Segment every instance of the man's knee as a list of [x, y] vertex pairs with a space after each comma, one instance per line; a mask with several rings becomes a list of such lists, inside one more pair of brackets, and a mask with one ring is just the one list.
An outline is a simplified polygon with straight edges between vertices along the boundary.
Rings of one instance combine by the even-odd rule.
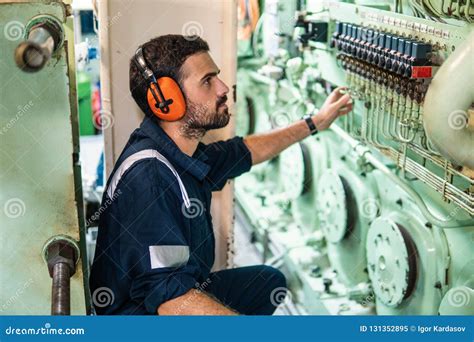
[[285, 301], [288, 296], [288, 293], [286, 277], [284, 275], [281, 271], [273, 267], [264, 265], [262, 271], [262, 272], [268, 280], [268, 285], [267, 290], [269, 294], [269, 300], [273, 307], [275, 308]]
[[264, 265], [265, 269], [265, 270], [273, 280], [272, 279], [272, 284], [274, 284], [275, 288], [281, 287], [282, 288], [286, 288], [287, 284], [286, 278], [284, 274], [279, 270], [273, 267]]
[[260, 271], [263, 277], [268, 280], [267, 284], [269, 289], [272, 293], [277, 291], [282, 294], [285, 294], [287, 289], [287, 283], [285, 275], [279, 270], [271, 266], [262, 265]]
[[245, 274], [245, 295], [237, 301], [238, 305], [234, 309], [246, 315], [269, 315], [273, 314], [275, 310], [287, 297], [287, 284], [286, 279], [282, 272], [273, 267], [265, 265], [255, 265], [232, 270], [235, 272]]

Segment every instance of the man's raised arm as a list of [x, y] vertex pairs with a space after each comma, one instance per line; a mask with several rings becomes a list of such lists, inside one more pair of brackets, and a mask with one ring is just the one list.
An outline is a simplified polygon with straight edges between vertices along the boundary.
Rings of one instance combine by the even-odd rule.
[[[306, 138], [310, 133], [308, 126], [304, 120], [300, 120], [282, 128], [278, 128], [266, 133], [256, 134], [245, 137], [244, 142], [250, 151], [252, 156], [252, 165], [257, 164], [269, 159], [273, 158], [289, 146]], [[335, 119], [340, 116], [349, 113], [352, 109], [352, 101], [349, 95], [345, 95], [340, 91], [345, 88], [339, 87], [332, 92], [328, 97], [318, 114], [313, 116], [312, 119], [317, 129], [321, 131], [328, 128]]]

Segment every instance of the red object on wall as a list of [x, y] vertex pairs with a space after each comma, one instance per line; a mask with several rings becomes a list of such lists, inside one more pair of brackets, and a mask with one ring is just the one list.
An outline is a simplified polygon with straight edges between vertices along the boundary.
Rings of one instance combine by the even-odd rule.
[[413, 66], [412, 69], [412, 73], [411, 77], [414, 78], [432, 78], [433, 76], [433, 70], [432, 66]]
[[92, 100], [91, 98], [92, 104], [92, 111], [93, 115], [94, 125], [97, 128], [101, 127], [101, 117], [100, 119], [101, 111], [100, 86], [99, 88], [99, 86], [95, 86], [92, 95]]

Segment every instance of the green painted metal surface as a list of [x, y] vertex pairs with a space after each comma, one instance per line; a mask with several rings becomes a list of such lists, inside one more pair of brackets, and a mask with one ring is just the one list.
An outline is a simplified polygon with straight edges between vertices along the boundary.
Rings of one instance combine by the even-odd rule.
[[[23, 314], [46, 315], [50, 313], [51, 303], [51, 280], [47, 267], [42, 258], [42, 249], [47, 239], [59, 234], [67, 235], [83, 244], [82, 194], [80, 187], [80, 167], [78, 163], [78, 148], [77, 101], [75, 88], [72, 21], [67, 17], [64, 5], [59, 2], [42, 3], [0, 3], [0, 77], [2, 81], [0, 88], [0, 205], [0, 314]], [[53, 56], [43, 69], [35, 73], [26, 73], [18, 68], [13, 58], [15, 49], [24, 38], [26, 26], [31, 19], [39, 14], [53, 16], [63, 23], [66, 39], [63, 45]], [[76, 272], [71, 279], [71, 314], [86, 314], [85, 286], [83, 264], [79, 261]]]

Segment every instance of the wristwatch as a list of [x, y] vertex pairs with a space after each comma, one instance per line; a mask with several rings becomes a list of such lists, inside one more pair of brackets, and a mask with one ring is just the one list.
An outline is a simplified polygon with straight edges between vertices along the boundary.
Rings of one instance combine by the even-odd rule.
[[318, 130], [312, 119], [312, 116], [309, 114], [307, 114], [303, 116], [303, 118], [308, 126], [308, 127], [310, 131], [311, 135], [314, 135], [318, 133]]

